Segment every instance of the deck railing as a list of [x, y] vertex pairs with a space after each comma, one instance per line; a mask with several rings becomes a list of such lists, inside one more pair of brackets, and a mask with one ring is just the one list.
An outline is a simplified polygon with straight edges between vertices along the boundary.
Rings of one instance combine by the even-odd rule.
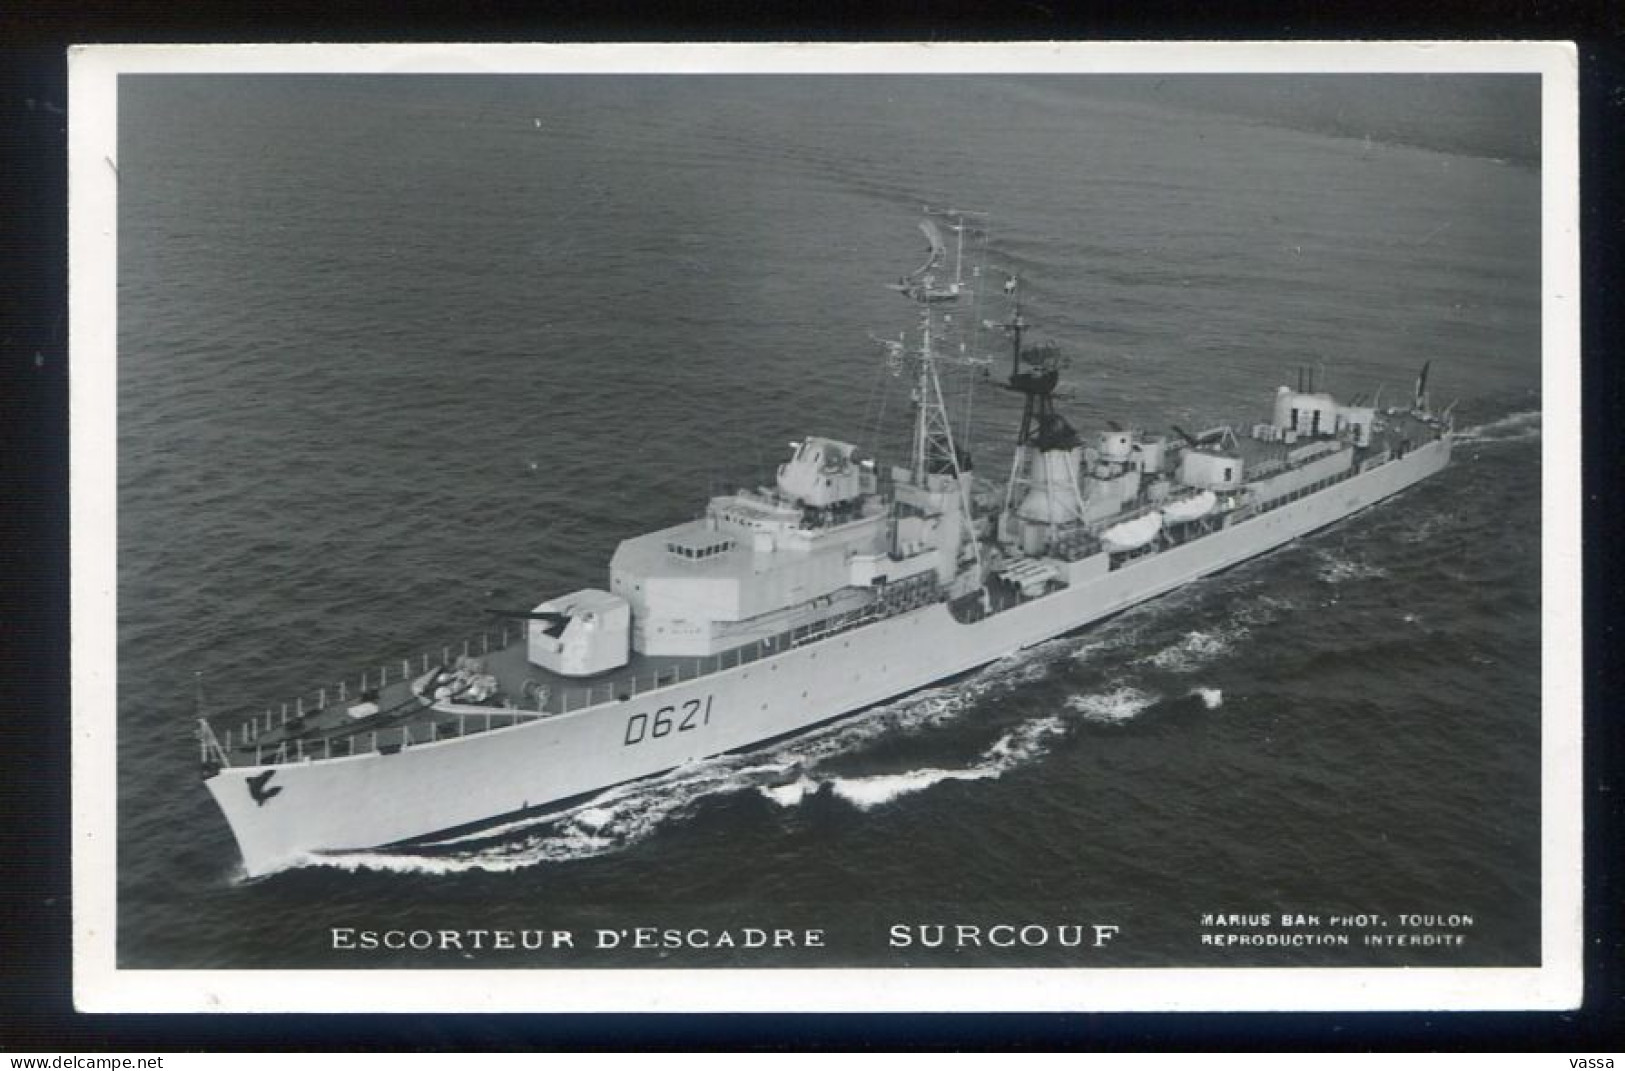
[[371, 753], [392, 754], [411, 747], [509, 727], [539, 718], [537, 714], [493, 707], [489, 712], [441, 714], [411, 723], [373, 729], [363, 727], [339, 730], [312, 737], [301, 736], [272, 741], [256, 740], [250, 745], [227, 740], [222, 748], [217, 739], [210, 745], [211, 732], [203, 721], [204, 761], [222, 765], [277, 765], [357, 756]]
[[[392, 754], [406, 748], [497, 730], [618, 700], [627, 701], [662, 688], [744, 666], [938, 600], [930, 575], [892, 585], [882, 599], [813, 624], [799, 626], [714, 655], [668, 661], [649, 672], [624, 675], [578, 687], [556, 688], [527, 682], [525, 697], [510, 697], [510, 701], [529, 705], [435, 713], [411, 695], [382, 715], [406, 708], [401, 723], [373, 728], [362, 722], [297, 733], [282, 732], [290, 721], [330, 710], [332, 704], [359, 698], [362, 692], [408, 681], [438, 665], [450, 666], [459, 654], [471, 656], [505, 648], [518, 636], [509, 629], [486, 633], [457, 647], [443, 647], [438, 663], [425, 653], [419, 660], [381, 666], [377, 674], [364, 674], [357, 690], [342, 682], [331, 689], [318, 689], [260, 713], [231, 712], [200, 719], [199, 740], [205, 765], [270, 765], [314, 761], [373, 753]], [[223, 737], [215, 726], [225, 726]]]
[[459, 656], [482, 656], [505, 649], [511, 642], [524, 636], [524, 632], [506, 625], [500, 629], [485, 630], [454, 645], [443, 645], [437, 658], [429, 652], [422, 652], [419, 658], [381, 663], [375, 671], [369, 667], [352, 680], [341, 680], [329, 687], [318, 687], [258, 710], [237, 709], [213, 714], [202, 719], [209, 727], [211, 737], [228, 752], [242, 756], [251, 747], [259, 747], [262, 737], [310, 715], [319, 714], [336, 706], [358, 703], [369, 693], [381, 693], [388, 687], [401, 684], [427, 673], [435, 666], [451, 666]]

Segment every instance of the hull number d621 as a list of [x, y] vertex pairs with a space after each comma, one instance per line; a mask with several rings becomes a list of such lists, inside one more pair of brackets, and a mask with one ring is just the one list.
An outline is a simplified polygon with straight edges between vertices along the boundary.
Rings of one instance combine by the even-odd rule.
[[628, 719], [623, 740], [623, 747], [640, 743], [647, 739], [664, 737], [674, 732], [687, 732], [709, 723], [713, 696], [707, 695], [703, 701], [697, 698], [685, 701], [679, 705], [664, 706], [652, 713], [638, 713]]

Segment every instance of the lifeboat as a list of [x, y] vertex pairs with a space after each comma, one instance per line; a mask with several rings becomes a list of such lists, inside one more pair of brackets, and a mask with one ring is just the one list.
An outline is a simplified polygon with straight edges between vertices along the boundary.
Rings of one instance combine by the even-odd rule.
[[1211, 491], [1205, 490], [1195, 495], [1164, 503], [1161, 511], [1166, 522], [1170, 524], [1184, 523], [1198, 519], [1210, 513], [1217, 504], [1216, 495]]
[[1109, 551], [1115, 553], [1137, 549], [1153, 540], [1161, 530], [1163, 521], [1161, 513], [1151, 512], [1133, 520], [1124, 522], [1107, 529], [1101, 536], [1102, 545]]

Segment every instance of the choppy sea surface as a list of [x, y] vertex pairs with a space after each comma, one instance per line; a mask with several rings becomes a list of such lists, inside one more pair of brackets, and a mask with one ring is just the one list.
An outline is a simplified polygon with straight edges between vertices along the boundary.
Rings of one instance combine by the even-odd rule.
[[[1261, 79], [1163, 94], [1154, 78], [123, 78], [119, 94], [118, 960], [129, 967], [904, 965], [1535, 964], [1540, 952], [1540, 191], [1532, 80], [1316, 82], [1311, 93]], [[1075, 634], [792, 740], [610, 790], [568, 812], [425, 851], [358, 852], [248, 881], [196, 767], [194, 674], [215, 705], [266, 704], [480, 630], [492, 608], [602, 582], [617, 540], [694, 515], [707, 495], [762, 478], [792, 439], [816, 432], [895, 452], [906, 438], [907, 397], [869, 335], [895, 337], [911, 314], [886, 284], [919, 263], [921, 204], [989, 211], [988, 263], [1022, 275], [1028, 317], [1069, 355], [1063, 410], [1086, 432], [1110, 419], [1157, 429], [1261, 420], [1274, 387], [1310, 366], [1333, 391], [1404, 401], [1424, 360], [1436, 403], [1456, 402], [1457, 460], [1435, 480], [1315, 536]], [[815, 952], [345, 952], [332, 949], [331, 928], [632, 928], [823, 927], [829, 947]], [[1203, 914], [1470, 914], [1463, 943], [1447, 947], [1212, 947]], [[1109, 948], [895, 950], [886, 945], [894, 924], [1118, 924]], [[1015, 398], [971, 377], [951, 381], [983, 477], [1002, 480], [1019, 411]], [[1426, 97], [1433, 123], [1358, 123], [1349, 116], [1408, 115]]]

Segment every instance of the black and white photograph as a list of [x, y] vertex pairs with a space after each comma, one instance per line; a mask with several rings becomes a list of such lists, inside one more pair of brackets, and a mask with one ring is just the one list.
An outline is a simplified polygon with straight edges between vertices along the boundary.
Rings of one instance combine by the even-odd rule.
[[1578, 363], [1573, 56], [1560, 45], [975, 48], [83, 49], [74, 56], [73, 196], [76, 994], [81, 1010], [752, 1009], [1556, 1008], [1579, 1000]]

